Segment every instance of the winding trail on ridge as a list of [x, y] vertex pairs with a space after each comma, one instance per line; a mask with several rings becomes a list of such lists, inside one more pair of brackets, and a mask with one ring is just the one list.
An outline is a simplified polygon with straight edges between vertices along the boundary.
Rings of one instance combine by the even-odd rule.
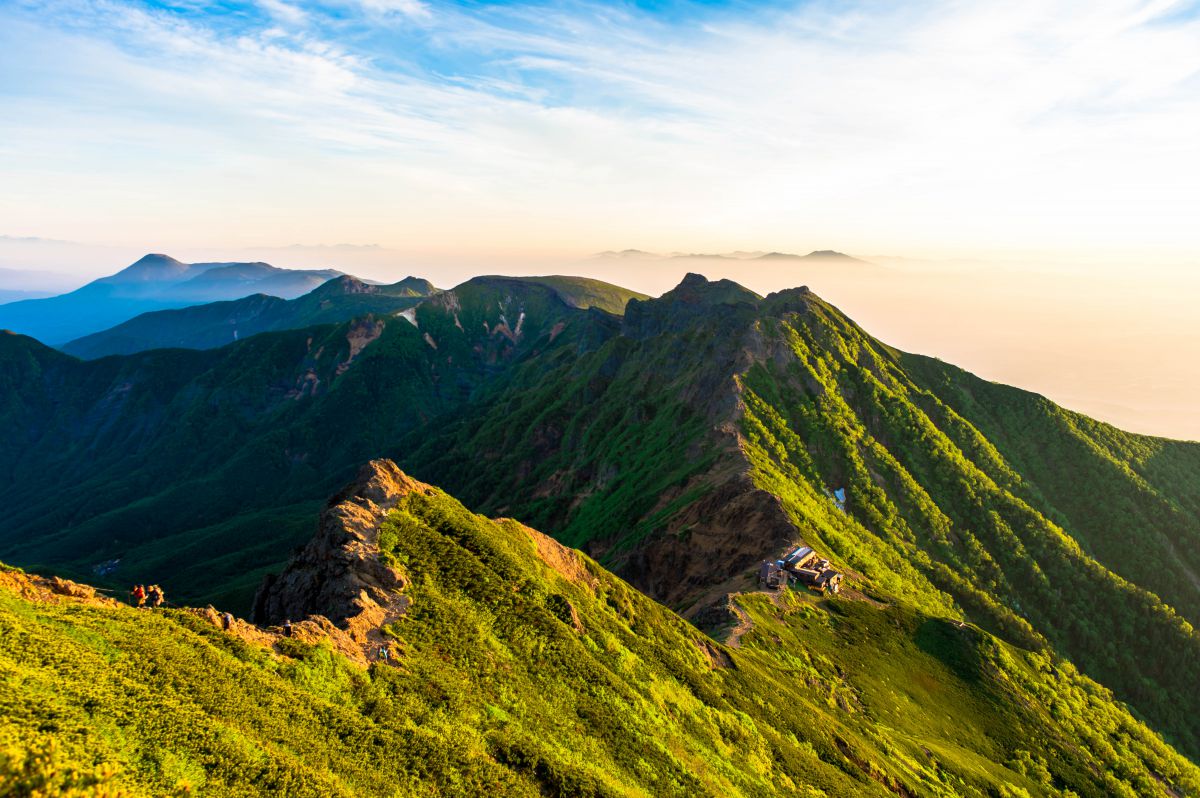
[[729, 606], [733, 613], [738, 616], [739, 621], [730, 632], [730, 634], [724, 644], [731, 648], [741, 648], [741, 637], [754, 628], [754, 624], [748, 613], [731, 597]]

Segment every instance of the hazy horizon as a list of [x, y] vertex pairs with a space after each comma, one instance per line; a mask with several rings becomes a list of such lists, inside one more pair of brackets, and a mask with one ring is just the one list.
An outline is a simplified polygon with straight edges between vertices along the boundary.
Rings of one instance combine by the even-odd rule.
[[[289, 268], [335, 268], [367, 279], [394, 281], [413, 274], [447, 288], [479, 274], [541, 275], [555, 273], [593, 277], [657, 296], [673, 287], [690, 270], [714, 279], [730, 278], [761, 294], [805, 284], [885, 343], [905, 351], [936, 357], [988, 379], [1043, 394], [1058, 404], [1130, 431], [1187, 440], [1200, 440], [1200, 416], [1193, 411], [1200, 388], [1200, 330], [1194, 322], [1193, 301], [1200, 293], [1200, 275], [1185, 267], [1094, 271], [1086, 264], [928, 261], [892, 256], [850, 254], [869, 263], [848, 265], [829, 261], [765, 261], [680, 257], [642, 258], [589, 256], [533, 259], [420, 259], [381, 247], [323, 247], [203, 248], [165, 252], [182, 260], [260, 260]], [[125, 267], [148, 251], [109, 249], [90, 251], [89, 257], [104, 258], [71, 276], [71, 260], [84, 251], [59, 243], [41, 254], [40, 268], [59, 275], [48, 287], [65, 290]], [[4, 269], [14, 265], [5, 254], [13, 240], [0, 238], [0, 289], [22, 286], [6, 285]]]
[[[20, 0], [0, 6], [0, 268], [33, 272], [7, 276], [9, 291], [58, 290], [117, 270], [149, 251], [189, 260], [263, 260], [286, 267], [331, 267], [379, 280], [418, 274], [446, 286], [479, 273], [579, 273], [659, 294], [690, 269], [734, 278], [761, 293], [806, 280], [882, 340], [1027, 389], [1129, 429], [1200, 440], [1193, 399], [1200, 391], [1200, 349], [1190, 303], [1200, 295], [1200, 191], [1200, 7], [1190, 2], [1153, 1], [873, 4], [798, 2], [473, 3], [427, 0], [236, 0], [216, 5], [147, 0]], [[594, 261], [589, 254], [628, 247], [657, 252], [840, 250], [886, 266], [874, 279], [797, 275], [770, 264]]]

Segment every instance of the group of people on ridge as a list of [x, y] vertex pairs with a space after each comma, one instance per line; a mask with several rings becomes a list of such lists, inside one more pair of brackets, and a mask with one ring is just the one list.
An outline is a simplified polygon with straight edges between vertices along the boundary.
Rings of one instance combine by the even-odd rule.
[[157, 585], [151, 585], [148, 587], [144, 585], [138, 584], [129, 592], [136, 607], [141, 608], [148, 606], [155, 608], [161, 607], [165, 602], [165, 594], [162, 588]]

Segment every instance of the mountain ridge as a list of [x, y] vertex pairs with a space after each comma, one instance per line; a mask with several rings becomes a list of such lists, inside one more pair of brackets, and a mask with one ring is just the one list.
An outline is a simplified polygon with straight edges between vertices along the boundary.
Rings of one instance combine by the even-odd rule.
[[[170, 347], [201, 349], [215, 348], [261, 332], [295, 329], [325, 323], [340, 323], [365, 314], [388, 316], [403, 312], [438, 293], [432, 282], [412, 276], [393, 284], [368, 283], [349, 274], [330, 279], [304, 295], [288, 301], [260, 294], [232, 301], [205, 304], [144, 314], [109, 329], [65, 343], [60, 350], [85, 359]], [[620, 316], [629, 299], [647, 299], [646, 295], [593, 279], [563, 276], [527, 277], [483, 276], [472, 279], [479, 281], [512, 281], [513, 285], [534, 284], [548, 287], [569, 306], [585, 309], [592, 306]]]
[[86, 359], [171, 347], [210, 349], [263, 332], [300, 328], [325, 323], [340, 323], [368, 313], [390, 315], [411, 307], [437, 291], [428, 280], [410, 277], [390, 285], [370, 284], [350, 275], [342, 275], [328, 280], [302, 296], [287, 300], [259, 293], [239, 299], [142, 314], [111, 328], [68, 342], [59, 348], [66, 353]]
[[[16, 677], [0, 683], [0, 742], [20, 741], [0, 759], [0, 778], [49, 791], [366, 796], [388, 793], [633, 796], [1075, 794], [1172, 796], [1200, 789], [1200, 772], [1068, 662], [1017, 649], [969, 625], [906, 608], [794, 590], [734, 597], [748, 624], [733, 647], [714, 642], [586, 557], [515, 521], [477, 516], [440, 489], [413, 480], [388, 461], [372, 461], [327, 503], [315, 536], [265, 592], [300, 600], [278, 608], [288, 626], [257, 626], [208, 608], [138, 610], [103, 597], [85, 585], [0, 568], [0, 667]], [[333, 616], [308, 614], [315, 595]]]
[[702, 260], [747, 260], [841, 261], [846, 264], [876, 265], [865, 260], [834, 250], [815, 250], [803, 255], [777, 251], [741, 251], [722, 253], [675, 252], [664, 254], [635, 249], [626, 249], [621, 251], [610, 250], [598, 253], [592, 257], [599, 259], [615, 259]]
[[[411, 320], [369, 319], [334, 326], [267, 334], [209, 352], [156, 352], [83, 364], [12, 340], [0, 350], [6, 382], [4, 421], [30, 437], [0, 443], [8, 484], [0, 498], [13, 508], [0, 531], [0, 557], [31, 565], [52, 562], [84, 571], [101, 558], [123, 557], [119, 579], [170, 574], [180, 594], [248, 603], [258, 577], [278, 566], [282, 550], [300, 543], [315, 502], [371, 457], [391, 456], [426, 483], [441, 484], [488, 514], [515, 517], [587, 552], [652, 596], [696, 617], [725, 595], [753, 587], [754, 567], [797, 537], [815, 546], [877, 599], [965, 620], [1030, 651], [1056, 652], [1108, 687], [1184, 752], [1200, 750], [1194, 682], [1200, 595], [1194, 580], [1200, 521], [1200, 446], [1127, 434], [1077, 416], [1023, 391], [991, 387], [963, 372], [882, 345], [817, 295], [798, 288], [761, 298], [737, 286], [693, 276], [663, 298], [629, 301], [624, 317], [571, 306], [547, 285], [479, 277], [419, 304]], [[1169, 661], [1140, 655], [1146, 644], [1171, 653]]]

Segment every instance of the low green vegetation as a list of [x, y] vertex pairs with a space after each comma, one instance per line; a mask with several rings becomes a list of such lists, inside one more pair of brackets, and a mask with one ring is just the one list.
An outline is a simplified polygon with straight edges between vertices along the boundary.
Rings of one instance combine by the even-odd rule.
[[[778, 322], [777, 336], [794, 357], [753, 366], [744, 377], [746, 447], [760, 483], [776, 494], [810, 540], [888, 594], [968, 618], [1026, 648], [1058, 650], [1130, 703], [1186, 752], [1200, 752], [1200, 694], [1190, 687], [1200, 681], [1200, 638], [1190, 622], [1159, 596], [1169, 595], [1196, 618], [1194, 572], [1188, 558], [1173, 556], [1172, 548], [1197, 538], [1196, 521], [1160, 486], [1152, 485], [1133, 468], [1150, 451], [1195, 448], [1125, 434], [1092, 422], [1081, 432], [1078, 419], [1028, 394], [986, 384], [959, 372], [918, 361], [911, 376], [906, 367], [915, 360], [879, 345], [830, 308], [815, 305], [807, 314]], [[993, 436], [987, 436], [938, 396], [942, 392], [958, 399], [964, 412], [979, 413], [964, 397], [990, 390], [1008, 393], [1018, 406], [984, 401]], [[849, 514], [838, 513], [825, 492], [836, 485], [847, 489]], [[1035, 463], [1028, 450], [1034, 442], [1063, 459]], [[1008, 413], [1016, 413], [1038, 432], [1013, 437], [1017, 422]], [[1147, 656], [1150, 651], [1171, 651], [1170, 657]], [[1084, 476], [1087, 488], [1071, 483]]]
[[520, 279], [552, 288], [564, 301], [573, 306], [584, 309], [594, 307], [613, 314], [622, 315], [630, 299], [647, 300], [647, 295], [595, 279], [571, 276], [547, 276], [545, 277], [528, 277]]
[[0, 587], [0, 792], [4, 794], [151, 795], [549, 795], [554, 796], [1163, 795], [1200, 792], [1200, 772], [1134, 719], [1108, 692], [1052, 656], [1018, 650], [981, 631], [899, 605], [889, 607], [793, 592], [776, 599], [761, 594], [740, 599], [754, 624], [736, 651], [719, 646], [588, 559], [566, 555], [543, 561], [525, 528], [513, 521], [487, 521], [438, 491], [409, 494], [390, 515], [381, 532], [382, 556], [404, 572], [412, 605], [407, 615], [389, 627], [392, 661], [359, 668], [328, 647], [280, 637], [274, 652], [224, 632], [189, 611], [32, 602]]

